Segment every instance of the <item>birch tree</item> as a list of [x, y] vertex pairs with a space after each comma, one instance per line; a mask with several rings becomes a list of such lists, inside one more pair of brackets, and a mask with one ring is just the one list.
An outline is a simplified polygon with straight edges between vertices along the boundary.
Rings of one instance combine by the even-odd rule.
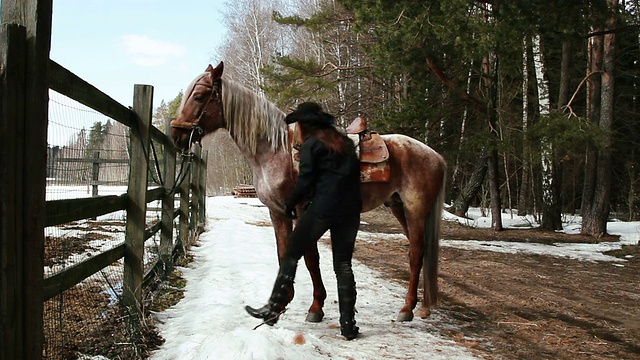
[[225, 72], [228, 77], [240, 82], [258, 93], [262, 93], [265, 80], [262, 69], [273, 60], [277, 53], [286, 52], [290, 37], [287, 36], [287, 29], [276, 25], [272, 17], [274, 11], [285, 9], [286, 3], [282, 0], [238, 0], [225, 3], [224, 17], [227, 30], [222, 48], [216, 51], [219, 58], [225, 62]]
[[[553, 145], [552, 140], [548, 136], [544, 136], [540, 139], [541, 157], [540, 159], [542, 172], [541, 176], [542, 182], [542, 210], [543, 214], [541, 227], [551, 230], [557, 230], [561, 229], [561, 224], [556, 224], [553, 218], [554, 207], [556, 206], [556, 202], [554, 198], [554, 181], [556, 181], [554, 171]], [[540, 35], [536, 33], [532, 42], [533, 50], [534, 68], [536, 76], [536, 84], [538, 92], [538, 108], [540, 117], [544, 119], [550, 117], [550, 106], [549, 85], [545, 77], [545, 66], [540, 45]]]
[[523, 216], [527, 215], [530, 208], [528, 205], [531, 192], [530, 190], [531, 178], [531, 169], [530, 162], [531, 150], [529, 144], [529, 137], [528, 133], [529, 123], [529, 111], [528, 107], [529, 101], [529, 58], [528, 54], [530, 41], [527, 35], [523, 39], [522, 62], [522, 119], [523, 147], [521, 178], [520, 189], [518, 203], [518, 215]]

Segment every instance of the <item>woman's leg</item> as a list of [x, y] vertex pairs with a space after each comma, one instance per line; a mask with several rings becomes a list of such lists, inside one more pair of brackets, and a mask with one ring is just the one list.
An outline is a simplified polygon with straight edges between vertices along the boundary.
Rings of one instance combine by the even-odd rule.
[[348, 340], [354, 339], [358, 335], [359, 329], [356, 325], [355, 316], [355, 305], [357, 292], [355, 286], [355, 281], [352, 269], [352, 258], [356, 235], [359, 228], [360, 215], [350, 219], [341, 219], [336, 225], [331, 227], [331, 237], [332, 243], [334, 271], [336, 275], [338, 291], [341, 331], [342, 335]]
[[316, 218], [308, 211], [303, 214], [298, 220], [295, 227], [288, 240], [286, 254], [281, 262], [272, 293], [267, 304], [260, 308], [255, 308], [245, 305], [245, 309], [251, 316], [262, 319], [268, 325], [274, 325], [290, 300], [298, 261], [302, 257], [305, 247], [312, 241], [317, 241], [328, 229], [327, 223]]

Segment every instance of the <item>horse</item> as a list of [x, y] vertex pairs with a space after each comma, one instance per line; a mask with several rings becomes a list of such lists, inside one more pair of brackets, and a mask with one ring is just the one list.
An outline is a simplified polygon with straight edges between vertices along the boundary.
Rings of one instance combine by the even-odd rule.
[[[252, 168], [254, 185], [257, 196], [268, 208], [275, 234], [279, 262], [284, 258], [287, 239], [293, 228], [293, 221], [284, 214], [285, 201], [295, 186], [297, 172], [291, 155], [295, 124], [287, 125], [285, 121], [285, 113], [264, 97], [233, 81], [222, 76], [224, 65], [221, 61], [217, 67], [209, 66], [188, 84], [178, 111], [179, 115], [171, 122], [173, 140], [177, 147], [187, 151], [194, 142], [200, 142], [203, 137], [219, 129], [227, 130]], [[382, 182], [362, 182], [361, 187], [363, 205], [362, 212], [366, 212], [385, 204], [399, 222], [410, 244], [409, 255], [410, 278], [405, 302], [398, 315], [398, 321], [412, 321], [418, 300], [419, 272], [423, 269], [423, 295], [421, 307], [416, 310], [416, 316], [427, 318], [438, 299], [438, 266], [440, 227], [444, 198], [446, 164], [442, 156], [425, 144], [405, 135], [397, 134], [381, 135], [388, 149], [389, 180]], [[313, 283], [313, 300], [305, 321], [320, 322], [324, 316], [323, 307], [327, 294], [321, 277], [317, 244], [315, 243], [304, 252], [304, 260]]]

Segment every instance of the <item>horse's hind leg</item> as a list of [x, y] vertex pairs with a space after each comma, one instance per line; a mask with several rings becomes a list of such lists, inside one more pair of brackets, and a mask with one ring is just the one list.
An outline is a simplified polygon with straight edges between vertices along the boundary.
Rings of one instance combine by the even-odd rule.
[[[413, 310], [417, 304], [417, 295], [419, 283], [420, 273], [423, 263], [424, 245], [423, 241], [424, 227], [424, 223], [419, 215], [414, 212], [408, 212], [405, 206], [398, 195], [395, 193], [387, 203], [393, 213], [403, 228], [404, 232], [410, 243], [409, 257], [410, 263], [410, 274], [409, 287], [406, 296], [404, 305], [400, 311], [398, 317], [398, 321], [410, 321], [414, 318]], [[419, 316], [426, 317], [421, 312]]]
[[404, 234], [408, 237], [407, 222], [402, 201], [397, 193], [394, 193], [384, 204], [389, 207], [392, 213], [399, 223], [403, 229]]
[[311, 322], [321, 322], [324, 316], [323, 307], [327, 294], [321, 276], [319, 264], [319, 254], [317, 244], [317, 242], [312, 242], [305, 250], [304, 257], [306, 266], [309, 272], [312, 282], [314, 290], [313, 291], [313, 301], [308, 311], [306, 321]]

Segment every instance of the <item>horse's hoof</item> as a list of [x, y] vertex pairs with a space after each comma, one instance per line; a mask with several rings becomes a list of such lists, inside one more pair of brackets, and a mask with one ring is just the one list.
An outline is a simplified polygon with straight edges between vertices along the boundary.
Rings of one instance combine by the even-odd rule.
[[415, 315], [420, 318], [425, 319], [429, 317], [431, 312], [429, 308], [423, 307], [422, 307], [417, 310], [416, 309]]
[[321, 310], [320, 312], [310, 312], [307, 314], [306, 321], [309, 322], [319, 323], [320, 322], [323, 320], [324, 314]]
[[400, 312], [398, 316], [397, 321], [401, 322], [405, 322], [412, 321], [414, 316], [412, 312]]

